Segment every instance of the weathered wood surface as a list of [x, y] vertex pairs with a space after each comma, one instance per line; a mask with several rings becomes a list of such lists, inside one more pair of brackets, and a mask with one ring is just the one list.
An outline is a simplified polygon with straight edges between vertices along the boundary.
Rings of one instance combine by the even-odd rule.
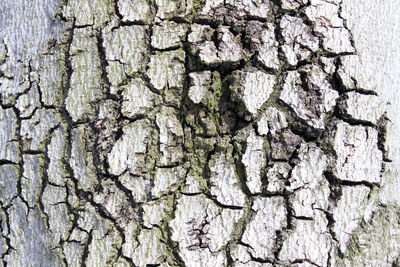
[[394, 1], [368, 3], [352, 0], [247, 0], [241, 1], [223, 0], [68, 0], [63, 2], [47, 0], [3, 0], [0, 4], [0, 212], [1, 226], [0, 251], [3, 266], [347, 266], [396, 266], [400, 264], [399, 181], [399, 105], [399, 35], [399, 5]]

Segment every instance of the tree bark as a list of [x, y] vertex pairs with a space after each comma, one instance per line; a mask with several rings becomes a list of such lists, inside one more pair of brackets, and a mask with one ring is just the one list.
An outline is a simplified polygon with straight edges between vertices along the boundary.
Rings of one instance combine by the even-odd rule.
[[[382, 10], [371, 9], [363, 2], [348, 0], [245, 0], [113, 0], [17, 1], [5, 0], [0, 5], [0, 149], [1, 258], [3, 266], [326, 266], [400, 266], [399, 198], [395, 192], [399, 185], [399, 124], [396, 120], [400, 103], [398, 88], [390, 77], [400, 77], [399, 67], [388, 67], [388, 60], [374, 44], [374, 39], [364, 39], [381, 29], [388, 35], [389, 21], [379, 28], [362, 20], [364, 15], [376, 20], [388, 11], [396, 19], [394, 1], [385, 3]], [[395, 43], [382, 40], [382, 46], [394, 57], [398, 56]], [[397, 21], [392, 28], [398, 32], [400, 27]]]

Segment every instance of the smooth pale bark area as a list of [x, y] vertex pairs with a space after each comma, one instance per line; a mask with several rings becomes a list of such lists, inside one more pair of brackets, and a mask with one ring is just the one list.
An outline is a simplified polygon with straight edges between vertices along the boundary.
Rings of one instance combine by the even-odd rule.
[[347, 263], [354, 265], [386, 265], [381, 262], [393, 261], [395, 266], [400, 265], [400, 260], [398, 260], [400, 247], [399, 243], [400, 237], [400, 229], [398, 221], [398, 210], [400, 203], [400, 114], [400, 48], [400, 3], [396, 1], [381, 1], [375, 0], [364, 3], [360, 1], [344, 0], [342, 6], [343, 15], [353, 36], [356, 49], [363, 63], [365, 72], [363, 76], [370, 77], [379, 96], [388, 103], [386, 107], [387, 115], [390, 121], [387, 126], [386, 146], [389, 162], [385, 162], [382, 177], [383, 182], [378, 194], [379, 201], [384, 205], [385, 209], [376, 213], [370, 222], [358, 231], [358, 236], [351, 249], [354, 253], [353, 258]]
[[396, 266], [400, 264], [399, 176], [400, 148], [399, 98], [400, 70], [400, 7], [397, 1], [315, 0], [224, 0], [67, 0], [3, 0], [0, 4], [0, 252], [3, 266], [319, 266]]

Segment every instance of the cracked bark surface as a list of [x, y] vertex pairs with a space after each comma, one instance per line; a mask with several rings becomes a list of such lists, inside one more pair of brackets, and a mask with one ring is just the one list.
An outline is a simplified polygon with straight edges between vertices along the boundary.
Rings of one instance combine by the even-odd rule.
[[0, 252], [3, 266], [316, 266], [397, 266], [400, 261], [400, 229], [398, 209], [400, 204], [386, 198], [388, 184], [399, 184], [396, 174], [388, 173], [399, 158], [390, 147], [392, 126], [386, 110], [387, 104], [373, 84], [357, 52], [356, 43], [343, 15], [343, 2], [336, 0], [244, 0], [124, 0], [8, 1], [0, 4], [1, 14], [7, 9], [11, 15], [0, 15], [4, 31], [0, 33]]

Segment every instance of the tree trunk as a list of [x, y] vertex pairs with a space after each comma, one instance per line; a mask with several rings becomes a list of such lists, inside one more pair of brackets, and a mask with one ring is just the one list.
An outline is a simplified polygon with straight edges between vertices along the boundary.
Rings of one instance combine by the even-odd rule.
[[227, 0], [66, 0], [62, 2], [54, 0], [5, 0], [0, 3], [0, 180], [1, 228], [0, 249], [3, 266], [359, 266], [400, 266], [399, 186], [399, 90], [398, 45], [399, 21], [387, 20], [376, 26], [381, 17], [398, 19], [400, 7], [389, 1], [371, 6], [356, 0], [256, 0], [241, 1]]

